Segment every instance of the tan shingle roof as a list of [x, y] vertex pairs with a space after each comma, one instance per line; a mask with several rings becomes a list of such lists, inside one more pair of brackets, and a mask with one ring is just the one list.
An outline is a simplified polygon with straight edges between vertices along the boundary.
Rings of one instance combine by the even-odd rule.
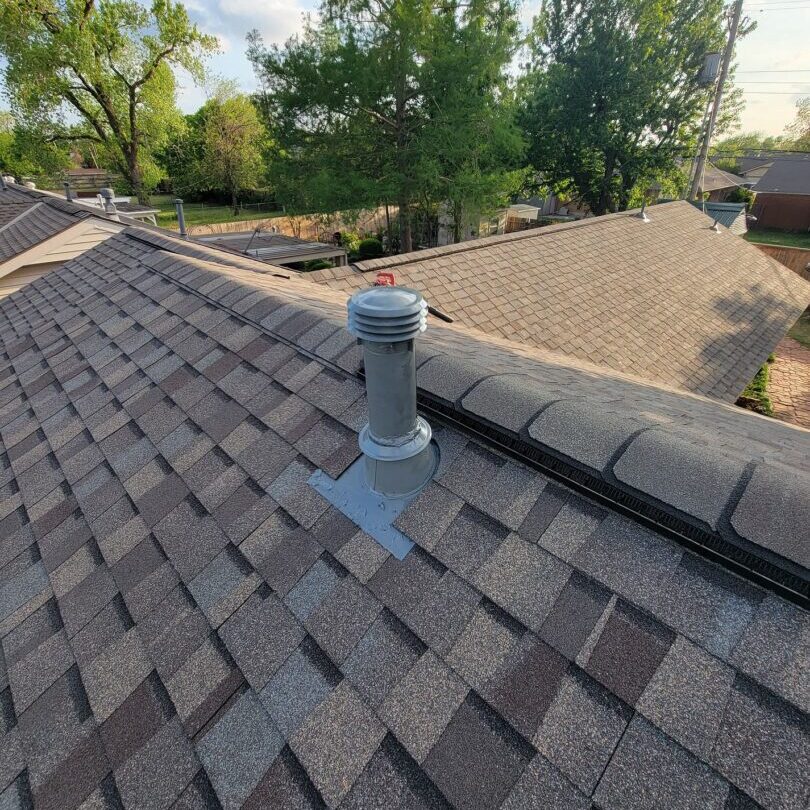
[[709, 229], [712, 221], [687, 202], [677, 201], [652, 207], [648, 224], [629, 212], [358, 263], [358, 271], [335, 269], [308, 274], [309, 278], [334, 289], [352, 290], [370, 283], [376, 270], [393, 270], [397, 283], [421, 289], [430, 303], [462, 324], [488, 334], [553, 351], [653, 381], [732, 402], [810, 301], [810, 285], [751, 245], [724, 230], [718, 234]]

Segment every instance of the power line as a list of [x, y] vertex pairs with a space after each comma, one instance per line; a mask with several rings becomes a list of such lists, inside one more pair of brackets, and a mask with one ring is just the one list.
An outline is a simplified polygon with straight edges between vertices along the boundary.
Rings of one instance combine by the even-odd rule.
[[774, 84], [783, 85], [793, 85], [800, 84], [810, 86], [810, 82], [798, 80], [794, 81], [748, 81], [744, 80], [735, 83], [741, 85], [776, 85]]
[[765, 73], [800, 73], [798, 72], [806, 73], [810, 73], [810, 69], [786, 69], [782, 70], [748, 70], [736, 71], [736, 73], [741, 74], [747, 74], [754, 73], [758, 74]]

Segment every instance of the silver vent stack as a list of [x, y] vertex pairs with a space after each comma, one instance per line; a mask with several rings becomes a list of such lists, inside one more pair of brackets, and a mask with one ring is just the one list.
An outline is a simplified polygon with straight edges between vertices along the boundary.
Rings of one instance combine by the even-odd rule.
[[188, 237], [184, 215], [183, 200], [177, 197], [174, 201], [178, 223], [178, 227], [181, 238], [188, 239]]
[[396, 497], [416, 492], [430, 481], [437, 464], [437, 453], [431, 442], [431, 429], [428, 423], [416, 413], [416, 373], [414, 341], [426, 329], [428, 306], [421, 294], [409, 288], [392, 286], [376, 286], [357, 291], [348, 302], [348, 329], [363, 346], [369, 421], [359, 435], [359, 445], [365, 457], [367, 483], [372, 490], [385, 496]]
[[114, 219], [118, 220], [118, 212], [114, 202], [114, 192], [112, 188], [102, 188], [99, 193], [102, 199], [105, 212], [110, 215]]

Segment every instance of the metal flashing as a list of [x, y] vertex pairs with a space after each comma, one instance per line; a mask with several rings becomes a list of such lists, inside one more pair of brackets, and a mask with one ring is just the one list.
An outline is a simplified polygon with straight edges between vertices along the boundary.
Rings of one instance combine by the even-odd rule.
[[366, 477], [365, 458], [361, 456], [336, 479], [332, 479], [321, 470], [316, 470], [309, 479], [309, 485], [398, 559], [402, 560], [415, 544], [393, 525], [394, 521], [417, 496], [419, 491], [396, 497], [382, 495], [369, 488]]

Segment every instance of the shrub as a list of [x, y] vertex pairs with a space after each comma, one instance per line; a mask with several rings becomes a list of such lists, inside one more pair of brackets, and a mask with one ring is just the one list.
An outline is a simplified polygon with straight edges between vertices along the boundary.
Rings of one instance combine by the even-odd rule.
[[357, 252], [360, 242], [360, 237], [356, 232], [346, 231], [341, 234], [340, 240], [342, 246], [348, 253]]
[[305, 271], [312, 271], [325, 269], [333, 267], [333, 263], [328, 260], [324, 259], [315, 259], [317, 260], [312, 260], [305, 263]]
[[376, 238], [366, 238], [359, 242], [358, 251], [361, 259], [371, 259], [381, 257], [383, 254], [383, 246], [380, 240]]

